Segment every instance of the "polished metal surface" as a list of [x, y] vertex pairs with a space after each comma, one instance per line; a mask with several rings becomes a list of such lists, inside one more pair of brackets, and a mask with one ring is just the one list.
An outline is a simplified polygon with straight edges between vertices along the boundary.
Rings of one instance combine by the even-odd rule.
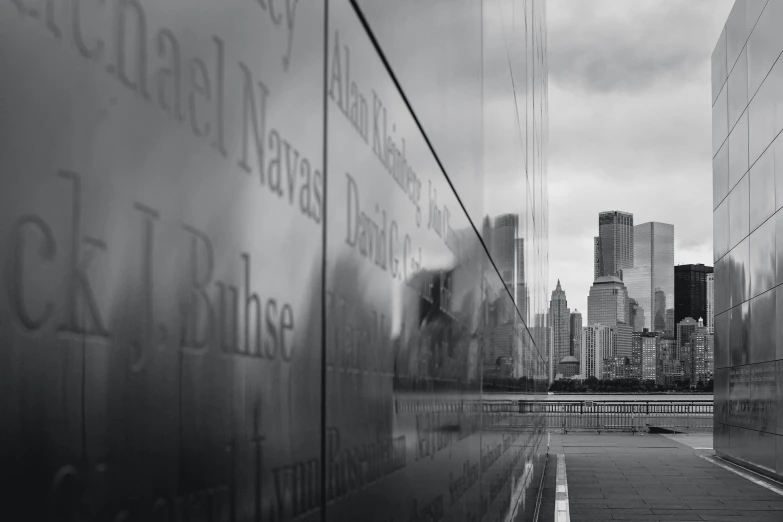
[[379, 520], [530, 520], [543, 467], [542, 416], [510, 416], [491, 401], [497, 390], [536, 398], [545, 388], [548, 235], [545, 4], [538, 0], [413, 3], [271, 0], [14, 0], [0, 7], [0, 147], [0, 439], [4, 509], [30, 520]]
[[[780, 152], [783, 141], [779, 134], [783, 127], [783, 63], [778, 58], [783, 48], [780, 26], [783, 21], [783, 2], [736, 1], [712, 56], [713, 141], [715, 296], [715, 413], [714, 446], [718, 454], [746, 464], [763, 473], [783, 477], [783, 303], [781, 253], [783, 228], [779, 225], [783, 203], [783, 157]], [[726, 168], [728, 162], [728, 186], [725, 190]], [[728, 143], [728, 160], [722, 156]]]

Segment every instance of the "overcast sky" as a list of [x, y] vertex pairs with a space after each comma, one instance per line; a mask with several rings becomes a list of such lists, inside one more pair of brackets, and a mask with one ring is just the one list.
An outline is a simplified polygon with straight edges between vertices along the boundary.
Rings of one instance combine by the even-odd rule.
[[598, 232], [598, 213], [607, 210], [633, 212], [635, 225], [655, 220], [675, 225], [675, 264], [702, 263], [712, 266], [712, 186], [710, 57], [734, 0], [550, 0], [547, 4], [549, 76], [549, 211], [550, 293], [559, 277], [572, 312], [576, 307], [587, 321], [587, 295], [593, 279], [593, 238]]

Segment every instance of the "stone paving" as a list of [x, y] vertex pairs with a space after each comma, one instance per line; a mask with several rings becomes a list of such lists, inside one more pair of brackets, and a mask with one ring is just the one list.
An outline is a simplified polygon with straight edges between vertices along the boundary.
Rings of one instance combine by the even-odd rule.
[[540, 521], [553, 521], [555, 509], [555, 482], [557, 454], [565, 454], [570, 515], [571, 522], [620, 520], [639, 521], [737, 521], [742, 520], [783, 522], [783, 496], [702, 458], [713, 454], [711, 435], [695, 436], [632, 435], [624, 434], [552, 434], [540, 515]]

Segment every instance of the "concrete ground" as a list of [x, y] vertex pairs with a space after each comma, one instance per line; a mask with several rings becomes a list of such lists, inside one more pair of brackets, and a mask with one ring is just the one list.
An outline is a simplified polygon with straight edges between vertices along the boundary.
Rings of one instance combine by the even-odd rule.
[[[540, 514], [541, 521], [555, 521], [555, 511], [557, 454], [563, 454], [565, 459], [570, 515], [571, 522], [622, 520], [708, 521], [741, 520], [783, 522], [783, 485], [764, 480], [776, 492], [722, 467], [722, 462], [713, 460], [712, 435], [558, 434], [552, 433]], [[758, 481], [757, 475], [747, 474]]]

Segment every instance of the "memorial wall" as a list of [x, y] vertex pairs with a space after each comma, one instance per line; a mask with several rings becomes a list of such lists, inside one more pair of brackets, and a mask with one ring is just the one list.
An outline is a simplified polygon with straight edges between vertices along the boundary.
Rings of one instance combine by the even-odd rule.
[[778, 59], [783, 49], [783, 2], [736, 1], [712, 55], [713, 151], [713, 218], [715, 273], [715, 415], [714, 448], [719, 455], [779, 479], [783, 478], [783, 286], [783, 197], [783, 139], [778, 135], [783, 128], [783, 61]]
[[517, 410], [514, 402], [545, 393], [548, 255], [546, 14], [544, 1], [209, 0], [4, 0], [0, 2], [0, 280], [0, 436], [3, 506], [29, 520], [467, 521], [531, 520], [546, 450], [540, 417]]

